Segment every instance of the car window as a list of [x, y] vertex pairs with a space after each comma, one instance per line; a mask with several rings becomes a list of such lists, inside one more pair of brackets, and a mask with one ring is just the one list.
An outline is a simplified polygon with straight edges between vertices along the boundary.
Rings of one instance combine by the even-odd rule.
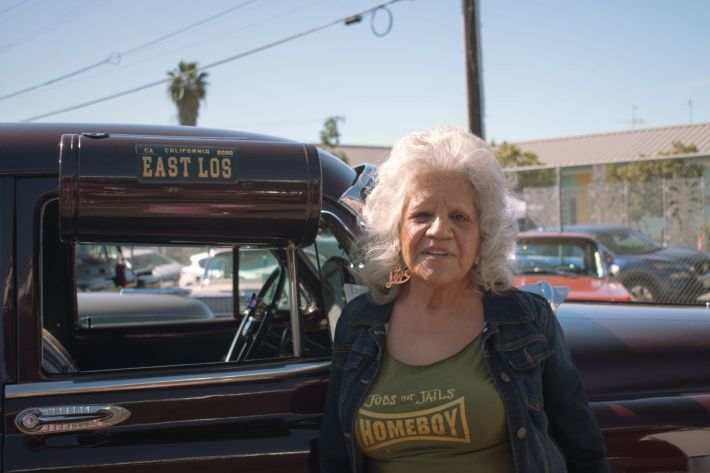
[[351, 265], [347, 254], [343, 247], [334, 235], [325, 227], [321, 227], [313, 245], [305, 249], [304, 253], [312, 264], [318, 267], [321, 277], [321, 287], [324, 309], [331, 332], [332, 337], [334, 330], [343, 308], [349, 299], [350, 290], [355, 284], [355, 280], [351, 271]]
[[[334, 305], [334, 298], [342, 300], [342, 282], [330, 286], [329, 298], [325, 303], [320, 284], [320, 267], [312, 259], [322, 245], [322, 260], [335, 253], [345, 261], [347, 256], [325, 231], [315, 245], [299, 251], [301, 256], [296, 258], [298, 299], [293, 301], [290, 292], [290, 274], [286, 249], [279, 247], [160, 246], [118, 245], [107, 242], [69, 244], [59, 242], [55, 232], [43, 232], [44, 256], [42, 281], [45, 298], [43, 305], [43, 327], [46, 334], [44, 352], [49, 357], [45, 367], [50, 374], [78, 371], [82, 372], [207, 364], [235, 363], [292, 357], [291, 315], [294, 305], [301, 320], [303, 356], [326, 354], [330, 351], [328, 313]], [[74, 284], [56, 284], [63, 265], [68, 274], [73, 274]], [[70, 290], [76, 304], [58, 304]], [[66, 353], [70, 362], [57, 364], [57, 353]], [[55, 217], [42, 220], [45, 226], [57, 225]], [[57, 258], [62, 251], [67, 257]]]
[[[259, 248], [238, 248], [238, 277], [236, 290], [239, 291], [239, 312], [243, 313], [249, 309], [249, 300], [258, 297], [272, 297], [278, 286], [269, 279], [279, 278], [283, 272], [284, 284], [288, 284], [288, 276], [287, 271], [283, 263], [271, 249]], [[235, 289], [234, 272], [234, 257], [233, 250], [229, 248], [217, 248], [210, 251], [212, 255], [206, 260], [202, 283], [192, 289], [192, 295], [209, 306], [217, 317], [233, 317], [234, 310], [233, 306], [234, 302], [232, 295]], [[282, 294], [278, 302], [279, 310], [288, 310], [290, 299], [287, 291], [281, 290]], [[305, 291], [302, 287], [302, 295], [305, 301]], [[261, 290], [266, 292], [260, 296]]]
[[662, 245], [639, 232], [630, 230], [620, 230], [613, 232], [604, 232], [597, 235], [601, 242], [609, 248], [612, 252], [622, 255], [651, 253], [662, 249]]
[[132, 255], [129, 252], [129, 256], [127, 258], [127, 262], [131, 264], [132, 267], [136, 268], [140, 268], [144, 267], [153, 268], [160, 265], [171, 264], [176, 262], [174, 260], [170, 260], [156, 253], [148, 253]]
[[538, 274], [542, 273], [557, 274], [588, 275], [599, 276], [600, 256], [594, 253], [589, 244], [571, 242], [539, 241], [524, 241], [516, 244], [515, 259], [515, 267], [517, 272], [522, 274], [531, 273]]

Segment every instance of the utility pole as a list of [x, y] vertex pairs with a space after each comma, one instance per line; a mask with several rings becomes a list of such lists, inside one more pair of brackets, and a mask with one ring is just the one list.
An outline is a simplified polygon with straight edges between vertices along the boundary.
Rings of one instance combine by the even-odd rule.
[[481, 67], [480, 40], [479, 11], [479, 0], [463, 0], [464, 20], [464, 34], [466, 61], [467, 91], [468, 103], [469, 130], [474, 134], [484, 139], [483, 110], [483, 93]]
[[691, 124], [693, 123], [692, 104], [692, 99], [690, 99], [688, 100], [689, 116], [689, 123]]

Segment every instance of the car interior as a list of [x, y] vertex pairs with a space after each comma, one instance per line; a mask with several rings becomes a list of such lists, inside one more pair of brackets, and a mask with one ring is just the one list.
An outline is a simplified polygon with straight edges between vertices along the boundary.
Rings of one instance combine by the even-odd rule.
[[[42, 243], [41, 276], [43, 299], [42, 366], [46, 375], [112, 370], [131, 370], [162, 366], [185, 366], [203, 364], [219, 364], [293, 357], [287, 258], [285, 248], [268, 248], [277, 265], [268, 274], [264, 274], [261, 288], [249, 295], [246, 307], [239, 310], [237, 316], [185, 319], [163, 314], [160, 320], [150, 317], [150, 311], [161, 310], [155, 305], [146, 306], [146, 321], [131, 320], [125, 323], [97, 324], [86, 323], [86, 316], [80, 321], [77, 300], [83, 292], [77, 291], [75, 245], [60, 241], [58, 199], [47, 202], [42, 212], [41, 239]], [[319, 238], [314, 244], [297, 252], [296, 265], [299, 292], [298, 311], [301, 318], [303, 356], [328, 356], [332, 347], [329, 320], [335, 320], [345, 302], [343, 286], [353, 281], [346, 255], [340, 244], [335, 255], [331, 249], [319, 251]], [[154, 299], [181, 297], [187, 299], [190, 295], [153, 294]], [[329, 240], [335, 240], [323, 221], [320, 235], [326, 235]], [[134, 293], [141, 293], [141, 289], [132, 289], [122, 294], [129, 298]], [[61, 303], [68, 300], [73, 304]]]

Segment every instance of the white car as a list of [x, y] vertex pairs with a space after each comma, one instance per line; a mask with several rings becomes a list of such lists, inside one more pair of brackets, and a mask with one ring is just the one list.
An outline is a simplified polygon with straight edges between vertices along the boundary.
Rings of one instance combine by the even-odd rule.
[[190, 256], [190, 263], [182, 268], [180, 272], [179, 283], [178, 282], [179, 287], [186, 287], [199, 285], [201, 283], [207, 262], [210, 257], [210, 252], [200, 252]]

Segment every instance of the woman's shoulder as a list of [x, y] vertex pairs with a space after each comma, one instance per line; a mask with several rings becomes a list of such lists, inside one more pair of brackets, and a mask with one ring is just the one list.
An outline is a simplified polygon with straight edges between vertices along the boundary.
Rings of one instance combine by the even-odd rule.
[[374, 325], [378, 323], [385, 323], [388, 319], [390, 308], [390, 304], [378, 304], [373, 301], [367, 292], [357, 296], [347, 303], [344, 307], [337, 325], [353, 326], [360, 325]]
[[484, 303], [488, 313], [486, 315], [487, 319], [490, 318], [493, 323], [501, 323], [519, 321], [529, 321], [537, 324], [544, 329], [553, 313], [549, 303], [544, 297], [538, 294], [525, 291], [513, 287], [502, 293], [497, 293], [487, 292], [484, 296]]
[[383, 305], [375, 303], [367, 294], [361, 294], [350, 301], [345, 305], [338, 319], [335, 332], [335, 345], [340, 344], [347, 343], [348, 340], [357, 336], [362, 330], [366, 330], [375, 325], [381, 325], [387, 322], [390, 312], [391, 304], [387, 304]]

